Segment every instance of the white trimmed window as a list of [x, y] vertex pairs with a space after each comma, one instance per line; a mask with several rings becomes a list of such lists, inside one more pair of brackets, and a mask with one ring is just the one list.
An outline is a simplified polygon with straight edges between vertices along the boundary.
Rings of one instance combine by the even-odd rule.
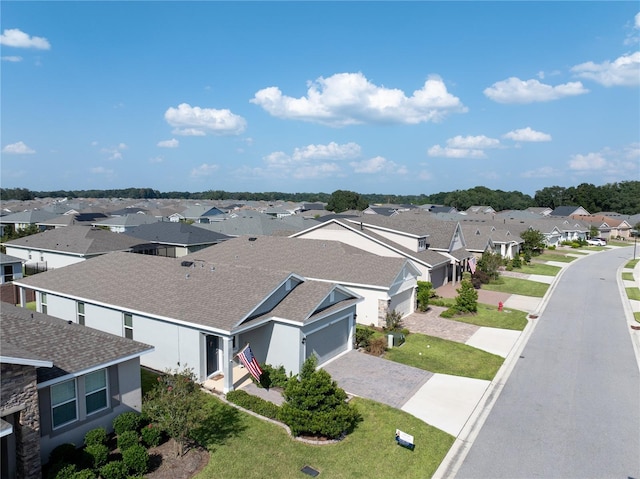
[[418, 239], [418, 251], [421, 251], [426, 250], [427, 246], [427, 242], [426, 237], [423, 237]]
[[133, 318], [131, 313], [124, 313], [124, 336], [129, 339], [133, 339]]
[[40, 293], [41, 305], [41, 311], [43, 314], [47, 314], [47, 293], [42, 292]]
[[86, 375], [85, 378], [85, 397], [86, 411], [88, 415], [107, 408], [108, 406], [107, 377], [106, 368]]
[[81, 302], [77, 302], [77, 323], [84, 326], [85, 324], [85, 303]]
[[52, 420], [52, 424], [54, 429], [77, 420], [77, 410], [76, 387], [75, 379], [73, 379], [51, 386], [50, 390], [51, 394]]

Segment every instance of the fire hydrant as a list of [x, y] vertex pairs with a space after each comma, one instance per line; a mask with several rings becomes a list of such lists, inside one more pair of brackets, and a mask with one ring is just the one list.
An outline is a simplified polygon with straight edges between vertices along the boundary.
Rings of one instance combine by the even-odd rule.
[[498, 304], [498, 311], [501, 311], [499, 312], [503, 311], [503, 302], [500, 301]]

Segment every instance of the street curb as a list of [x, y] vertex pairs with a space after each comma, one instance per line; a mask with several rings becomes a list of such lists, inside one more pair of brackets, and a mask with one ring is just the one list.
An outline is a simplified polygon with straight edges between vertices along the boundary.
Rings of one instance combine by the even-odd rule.
[[[534, 312], [529, 314], [529, 321], [510, 352], [458, 435], [449, 451], [432, 477], [432, 479], [447, 479], [455, 477], [463, 463], [471, 447], [504, 387], [522, 352], [541, 317], [552, 293], [567, 268], [589, 255], [579, 255], [576, 259], [562, 268], [550, 285]], [[640, 354], [640, 350], [636, 350], [636, 354]]]
[[[640, 371], [640, 330], [633, 329], [632, 326], [640, 326], [640, 324], [635, 319], [629, 298], [626, 294], [626, 290], [622, 278], [622, 273], [625, 268], [625, 263], [623, 263], [617, 271], [617, 281], [625, 315], [629, 327], [628, 329], [639, 369]], [[634, 282], [635, 281], [640, 289], [640, 260], [633, 269]]]

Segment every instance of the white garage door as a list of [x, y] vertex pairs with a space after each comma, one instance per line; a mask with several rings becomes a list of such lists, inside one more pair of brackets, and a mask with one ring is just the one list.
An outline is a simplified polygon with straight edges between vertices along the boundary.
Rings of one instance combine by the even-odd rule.
[[313, 354], [317, 355], [318, 360], [318, 365], [322, 364], [341, 353], [347, 351], [348, 347], [349, 329], [349, 320], [346, 318], [306, 336], [306, 358]]
[[400, 313], [403, 317], [413, 312], [412, 303], [412, 295], [413, 289], [409, 289], [395, 295], [391, 298], [391, 302], [389, 306], [389, 311], [394, 310]]

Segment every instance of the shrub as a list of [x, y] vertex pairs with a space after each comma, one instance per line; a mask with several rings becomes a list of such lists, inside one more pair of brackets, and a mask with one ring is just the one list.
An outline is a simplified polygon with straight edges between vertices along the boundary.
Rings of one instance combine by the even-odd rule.
[[77, 471], [76, 466], [73, 464], [67, 464], [60, 468], [53, 477], [55, 477], [55, 479], [73, 479], [74, 476]]
[[556, 248], [556, 246], [555, 245], [552, 245], [548, 246], [548, 249], [551, 250], [555, 250]]
[[369, 345], [367, 349], [368, 352], [373, 355], [380, 356], [386, 351], [387, 345], [387, 340], [383, 337], [379, 337], [374, 339], [370, 340]]
[[100, 470], [100, 476], [104, 479], [127, 479], [128, 475], [128, 469], [124, 462], [120, 461], [112, 461], [103, 466]]
[[161, 443], [162, 437], [162, 432], [160, 428], [152, 423], [148, 424], [148, 425], [141, 429], [141, 437], [143, 442], [149, 447], [157, 447]]
[[239, 406], [254, 412], [262, 416], [272, 419], [277, 419], [279, 415], [280, 407], [275, 404], [256, 396], [251, 395], [242, 390], [234, 390], [227, 393], [226, 398], [231, 402]]
[[474, 313], [477, 311], [478, 293], [473, 286], [469, 279], [463, 279], [460, 288], [456, 290], [459, 294], [456, 298], [456, 309], [460, 312]]
[[90, 469], [85, 469], [78, 471], [73, 475], [73, 479], [94, 479], [96, 478], [96, 474]]
[[137, 475], [143, 475], [149, 470], [149, 454], [145, 447], [138, 444], [131, 447], [122, 452], [123, 463], [128, 467], [129, 471]]
[[402, 321], [402, 317], [401, 313], [400, 313], [395, 310], [390, 310], [392, 311], [387, 311], [385, 318], [385, 329], [391, 331], [395, 331], [401, 329], [403, 326]]
[[361, 347], [366, 349], [369, 345], [370, 340], [372, 335], [374, 334], [374, 330], [364, 326], [356, 324], [355, 339], [355, 347]]
[[89, 431], [85, 434], [84, 441], [85, 445], [88, 446], [96, 444], [106, 444], [108, 436], [106, 430], [103, 428], [96, 428]]
[[454, 316], [458, 314], [458, 312], [456, 308], [454, 307], [452, 307], [444, 311], [440, 314], [440, 317], [447, 319], [453, 318]]
[[85, 447], [86, 452], [92, 459], [92, 466], [94, 469], [98, 469], [107, 463], [109, 455], [109, 450], [107, 446], [103, 444], [91, 444]]
[[51, 452], [49, 456], [49, 464], [66, 463], [73, 463], [77, 455], [76, 448], [74, 444], [70, 443], [64, 443], [54, 448]]
[[431, 282], [423, 281], [417, 281], [417, 290], [416, 292], [417, 308], [419, 311], [424, 312], [428, 310], [429, 300], [432, 296], [433, 290]]
[[281, 409], [280, 417], [291, 429], [293, 435], [305, 434], [333, 438], [337, 438], [346, 433], [351, 432], [361, 417], [355, 408], [346, 402], [347, 395], [331, 378], [328, 372], [323, 369], [316, 370], [317, 360], [312, 354], [303, 365], [299, 380], [291, 379], [284, 391], [284, 396], [286, 400]]
[[117, 436], [117, 443], [118, 449], [122, 452], [131, 447], [139, 444], [139, 437], [137, 431], [125, 431]]
[[480, 281], [480, 284], [487, 284], [491, 282], [492, 277], [483, 271], [478, 269], [477, 269], [475, 273], [472, 276], [472, 282], [474, 278], [475, 278]]
[[517, 255], [512, 259], [511, 264], [514, 269], [517, 269], [522, 267], [522, 263], [519, 255]]
[[118, 436], [126, 431], [138, 431], [142, 419], [140, 414], [132, 411], [123, 413], [116, 417], [113, 421], [113, 427], [115, 432]]
[[283, 365], [280, 365], [277, 369], [271, 365], [267, 364], [262, 364], [261, 367], [263, 373], [260, 378], [259, 386], [264, 388], [277, 387], [285, 387], [287, 382], [289, 378]]

